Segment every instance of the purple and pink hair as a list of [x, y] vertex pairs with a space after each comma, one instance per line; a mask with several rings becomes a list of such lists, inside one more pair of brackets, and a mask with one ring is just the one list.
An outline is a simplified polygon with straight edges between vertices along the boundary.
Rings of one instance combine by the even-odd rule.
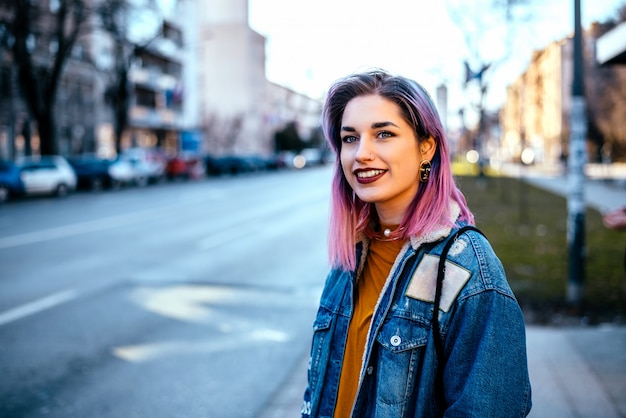
[[340, 156], [342, 143], [340, 133], [343, 112], [349, 101], [358, 96], [371, 95], [378, 95], [394, 102], [399, 106], [406, 120], [415, 130], [418, 141], [432, 137], [436, 143], [436, 153], [431, 161], [432, 167], [429, 181], [419, 185], [416, 195], [407, 209], [399, 228], [401, 239], [428, 234], [442, 227], [455, 225], [451, 219], [450, 206], [451, 201], [455, 201], [461, 208], [460, 219], [473, 224], [474, 218], [467, 205], [465, 198], [455, 183], [451, 168], [449, 151], [444, 129], [435, 106], [427, 91], [416, 82], [405, 77], [392, 75], [383, 70], [375, 70], [350, 75], [335, 82], [329, 89], [322, 114], [323, 128], [325, 136], [336, 155], [332, 187], [328, 243], [329, 258], [332, 265], [348, 270], [353, 270], [356, 266], [355, 243], [360, 233], [365, 233], [377, 219], [373, 205], [360, 200], [352, 190], [343, 173]]

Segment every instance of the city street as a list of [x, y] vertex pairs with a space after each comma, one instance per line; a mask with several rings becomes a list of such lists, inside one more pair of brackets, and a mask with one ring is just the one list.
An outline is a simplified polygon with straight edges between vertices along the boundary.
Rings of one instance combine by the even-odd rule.
[[77, 193], [63, 199], [47, 198], [25, 199], [0, 206], [0, 398], [0, 417], [256, 417], [309, 348], [313, 316], [327, 270], [326, 243], [330, 167], [171, 183], [111, 192]]
[[[45, 417], [150, 417], [283, 418], [297, 416], [304, 386], [312, 322], [326, 273], [326, 234], [331, 168], [327, 167], [170, 183], [146, 187], [91, 193], [79, 192], [64, 199], [48, 198], [23, 199], [0, 206], [0, 418]], [[545, 327], [527, 324], [529, 368], [533, 392], [532, 417], [597, 417], [614, 418], [626, 416], [625, 381], [626, 328], [618, 325]], [[588, 205], [613, 208], [624, 201], [625, 192], [594, 180], [587, 184]], [[550, 190], [566, 190], [560, 177], [526, 176], [524, 180]]]

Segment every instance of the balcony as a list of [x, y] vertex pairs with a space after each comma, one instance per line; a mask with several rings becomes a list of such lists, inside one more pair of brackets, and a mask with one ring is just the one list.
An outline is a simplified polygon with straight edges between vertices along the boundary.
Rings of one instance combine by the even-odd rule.
[[182, 120], [179, 113], [170, 109], [159, 109], [142, 106], [132, 106], [129, 111], [130, 123], [133, 126], [148, 128], [161, 129], [165, 128], [174, 129], [179, 129], [182, 127], [176, 122]]

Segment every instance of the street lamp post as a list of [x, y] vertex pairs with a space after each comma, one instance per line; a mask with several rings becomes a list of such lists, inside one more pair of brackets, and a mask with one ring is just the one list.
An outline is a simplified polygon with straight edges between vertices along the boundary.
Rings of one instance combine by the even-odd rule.
[[570, 118], [570, 133], [568, 170], [569, 186], [569, 191], [567, 203], [568, 212], [567, 233], [567, 239], [569, 258], [568, 280], [566, 297], [568, 303], [574, 306], [578, 306], [582, 299], [585, 263], [585, 227], [584, 176], [586, 124], [583, 73], [583, 49], [581, 21], [581, 0], [574, 0], [574, 23], [575, 27], [573, 49], [573, 71], [572, 98]]

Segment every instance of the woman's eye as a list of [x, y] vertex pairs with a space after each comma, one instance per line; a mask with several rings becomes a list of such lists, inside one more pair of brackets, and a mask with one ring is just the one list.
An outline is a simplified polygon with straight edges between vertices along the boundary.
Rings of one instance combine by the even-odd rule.
[[394, 135], [390, 132], [386, 131], [382, 131], [378, 133], [378, 137], [382, 139], [384, 139], [392, 137]]
[[342, 142], [345, 143], [352, 143], [356, 141], [358, 139], [354, 136], [346, 136], [342, 138]]

